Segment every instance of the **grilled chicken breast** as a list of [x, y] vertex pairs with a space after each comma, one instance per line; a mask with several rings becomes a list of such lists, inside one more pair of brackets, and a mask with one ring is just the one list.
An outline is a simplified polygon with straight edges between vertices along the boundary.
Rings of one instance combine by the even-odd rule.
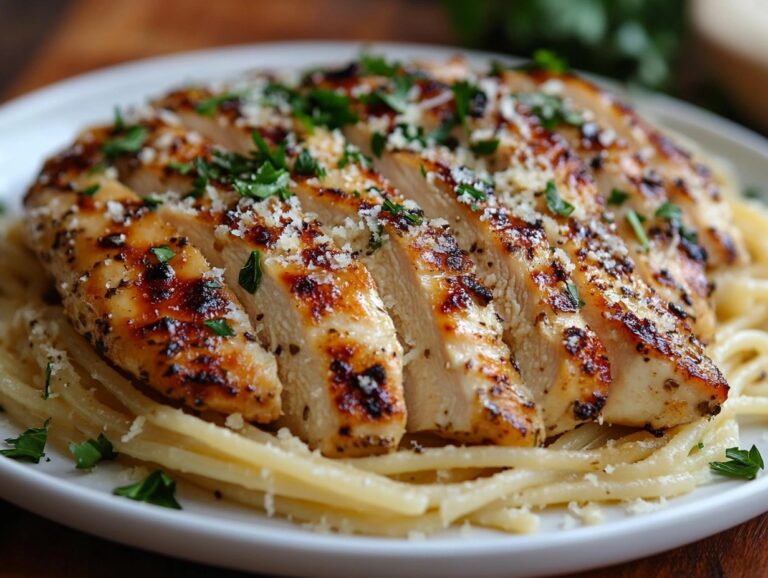
[[248, 174], [264, 175], [266, 159], [246, 158], [216, 147], [198, 134], [173, 123], [174, 119], [167, 114], [144, 119], [138, 124], [148, 132], [145, 144], [135, 155], [124, 155], [118, 165], [123, 179], [138, 191], [162, 201], [157, 212], [191, 240], [215, 266], [221, 268], [224, 281], [235, 293], [256, 325], [258, 339], [278, 357], [278, 373], [283, 383], [283, 414], [279, 422], [329, 456], [367, 455], [395, 449], [404, 431], [406, 413], [402, 387], [402, 349], [368, 270], [347, 250], [338, 248], [320, 229], [317, 222], [304, 215], [298, 202], [280, 182], [287, 181], [287, 172], [275, 166], [272, 183], [245, 180]]
[[[700, 338], [708, 342], [714, 335], [714, 308], [710, 301], [711, 287], [705, 273], [707, 252], [698, 243], [696, 230], [685, 224], [693, 222], [668, 196], [665, 181], [645, 158], [610, 128], [595, 121], [591, 111], [577, 112], [571, 109], [561, 94], [562, 83], [556, 80], [539, 84], [535, 83], [536, 77], [520, 71], [508, 71], [503, 74], [499, 87], [499, 99], [509, 98], [505, 110], [514, 111], [513, 103], [519, 103], [531, 114], [538, 117], [541, 124], [566, 138], [575, 152], [587, 162], [602, 197], [593, 209], [613, 214], [619, 235], [625, 240], [641, 277], [680, 315], [684, 316]], [[643, 219], [640, 243], [637, 237], [637, 218]]]
[[[487, 221], [491, 218], [478, 201], [491, 197], [523, 223], [538, 227], [549, 250], [565, 252], [568, 262], [565, 269], [573, 279], [573, 291], [584, 306], [581, 312], [607, 348], [612, 370], [612, 384], [605, 418], [614, 423], [653, 428], [670, 427], [718, 411], [727, 394], [726, 382], [686, 324], [668, 309], [636, 272], [627, 248], [609, 224], [598, 217], [601, 205], [599, 195], [586, 170], [566, 142], [548, 133], [518, 104], [494, 98], [465, 79], [448, 86], [422, 75], [405, 81], [389, 78], [356, 78], [357, 70], [311, 77], [311, 82], [346, 90], [352, 98], [356, 94], [378, 95], [357, 98], [357, 113], [368, 120], [369, 129], [361, 140], [373, 139], [374, 128], [384, 134], [389, 146], [394, 135], [395, 147], [417, 148], [402, 133], [427, 135], [446, 126], [442, 140], [452, 139], [460, 155], [479, 173], [492, 180], [483, 187], [479, 178], [464, 188], [467, 203]], [[411, 90], [403, 95], [402, 82], [411, 82]], [[414, 129], [402, 124], [410, 114]], [[503, 105], [515, 107], [512, 111], [501, 110]], [[406, 101], [392, 106], [396, 97]], [[418, 115], [412, 114], [411, 107], [418, 107]], [[393, 170], [381, 167], [386, 175]]]
[[[201, 100], [200, 92], [174, 93], [156, 104], [181, 116], [185, 123], [244, 153], [253, 152], [254, 142], [275, 150], [281, 141], [293, 143], [286, 153], [293, 158], [294, 191], [305, 208], [318, 214], [334, 235], [361, 257], [375, 278], [407, 350], [405, 380], [409, 431], [431, 431], [462, 442], [530, 445], [541, 439], [539, 418], [517, 371], [509, 361], [510, 353], [502, 341], [500, 326], [488, 291], [475, 277], [473, 264], [459, 248], [443, 222], [428, 221], [415, 203], [404, 199], [387, 182], [369, 168], [367, 159], [354, 147], [346, 144], [341, 134], [317, 127], [309, 134], [288, 129], [293, 120], [275, 110], [260, 110], [253, 102], [231, 105], [211, 116], [197, 114]], [[259, 137], [251, 137], [255, 128]]]
[[216, 273], [187, 238], [170, 226], [135, 193], [105, 174], [91, 175], [103, 158], [103, 150], [116, 150], [126, 135], [91, 132], [86, 132], [74, 146], [48, 161], [25, 199], [27, 212], [26, 238], [56, 282], [66, 313], [75, 326], [107, 360], [138, 382], [198, 410], [209, 409], [227, 414], [239, 413], [249, 420], [266, 423], [279, 417], [281, 385], [277, 375], [275, 359], [254, 341], [254, 329], [232, 293], [217, 281]]
[[241, 414], [250, 422], [287, 426], [327, 456], [355, 457], [394, 450], [406, 432], [432, 432], [456, 442], [529, 446], [594, 419], [656, 431], [718, 413], [729, 387], [704, 348], [715, 332], [707, 271], [746, 262], [747, 255], [709, 170], [609, 94], [576, 76], [530, 70], [497, 70], [478, 76], [461, 59], [410, 66], [365, 56], [345, 68], [307, 72], [297, 83], [265, 73], [244, 77], [228, 85], [172, 91], [129, 119], [85, 132], [72, 147], [49, 160], [25, 199], [27, 240], [54, 278], [69, 318], [103, 356], [136, 381], [194, 409]]
[[[565, 106], [589, 121], [586, 127], [588, 132], [593, 131], [598, 143], [610, 150], [614, 142], [618, 150], [604, 153], [613, 155], [614, 162], [620, 163], [627, 179], [635, 181], [648, 202], [657, 208], [667, 199], [680, 207], [682, 224], [696, 236], [696, 244], [701, 244], [706, 250], [708, 266], [713, 267], [743, 263], [747, 258], [740, 232], [732, 225], [729, 207], [724, 201], [709, 169], [683, 148], [639, 117], [631, 108], [606, 91], [584, 79], [571, 74], [557, 75], [544, 71], [538, 71], [527, 74], [509, 71], [503, 73], [503, 82], [516, 92], [539, 91], [543, 88], [562, 99]], [[593, 149], [598, 158], [603, 156], [602, 146]]]

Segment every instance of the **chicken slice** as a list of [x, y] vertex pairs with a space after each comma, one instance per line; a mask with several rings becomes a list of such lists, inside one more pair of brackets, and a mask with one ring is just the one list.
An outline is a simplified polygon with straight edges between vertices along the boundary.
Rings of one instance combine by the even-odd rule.
[[291, 118], [268, 110], [255, 110], [252, 103], [248, 119], [234, 105], [212, 118], [194, 113], [200, 101], [199, 94], [176, 92], [158, 104], [182, 116], [184, 122], [245, 154], [255, 147], [251, 132], [256, 127], [267, 146], [275, 149], [282, 139], [294, 144], [287, 151], [292, 158], [295, 184], [292, 188], [306, 208], [318, 214], [336, 236], [360, 255], [378, 284], [406, 349], [405, 385], [409, 431], [431, 431], [460, 442], [514, 445], [532, 445], [542, 438], [540, 420], [530, 396], [509, 360], [510, 352], [501, 339], [501, 330], [489, 292], [476, 278], [473, 265], [448, 232], [444, 222], [428, 221], [414, 203], [405, 199], [367, 165], [367, 161], [355, 147], [346, 146], [340, 134], [316, 127], [310, 136], [290, 132]]
[[[615, 219], [618, 233], [626, 242], [639, 274], [677, 314], [685, 318], [700, 338], [707, 342], [713, 338], [715, 326], [714, 309], [710, 299], [712, 287], [706, 276], [706, 252], [697, 242], [695, 231], [684, 224], [682, 209], [668, 199], [664, 182], [645, 160], [637, 157], [625, 141], [593, 121], [588, 110], [581, 114], [571, 111], [560, 95], [550, 92], [550, 88], [560, 86], [555, 83], [544, 84], [531, 91], [529, 75], [515, 71], [505, 73], [499, 85], [498, 98], [510, 98], [504, 110], [513, 111], [512, 102], [519, 102], [546, 127], [564, 137], [579, 156], [587, 162], [602, 197], [591, 208], [597, 215], [608, 210]], [[645, 238], [639, 244], [633, 221], [638, 218], [644, 219]]]
[[86, 132], [76, 144], [48, 161], [26, 197], [26, 239], [55, 280], [67, 315], [75, 327], [104, 357], [138, 383], [194, 409], [241, 415], [246, 419], [266, 424], [279, 417], [281, 388], [274, 357], [254, 341], [254, 329], [232, 293], [217, 281], [216, 274], [188, 239], [164, 221], [136, 193], [112, 179], [108, 173], [92, 174], [103, 157], [100, 144], [118, 142], [119, 134], [101, 142], [93, 132]]
[[[541, 70], [524, 74], [517, 72], [504, 72], [502, 76], [504, 83], [517, 92], [545, 91], [559, 98], [564, 105], [589, 121], [584, 127], [594, 135], [585, 137], [588, 141], [597, 139], [598, 144], [616, 142], [617, 146], [603, 153], [603, 147], [594, 147], [588, 157], [600, 159], [606, 154], [610, 155], [605, 168], [597, 171], [599, 180], [610, 178], [602, 173], [617, 170], [610, 166], [618, 164], [626, 179], [635, 183], [649, 208], [658, 209], [667, 199], [682, 209], [681, 222], [689, 232], [687, 236], [692, 245], [700, 244], [706, 249], [707, 261], [711, 267], [741, 263], [748, 259], [741, 234], [732, 223], [730, 209], [722, 197], [709, 169], [671, 139], [640, 118], [631, 108], [606, 91], [584, 79], [572, 74], [556, 75]], [[602, 160], [594, 160], [592, 165], [599, 164]]]
[[[612, 370], [612, 386], [604, 418], [614, 423], [657, 429], [672, 426], [718, 412], [727, 395], [728, 384], [684, 321], [675, 316], [638, 276], [627, 249], [610, 224], [598, 218], [600, 203], [598, 194], [584, 166], [566, 143], [543, 130], [518, 103], [511, 103], [514, 111], [500, 111], [503, 100], [495, 100], [464, 78], [449, 86], [425, 74], [383, 79], [366, 77], [354, 81], [354, 73], [326, 77], [314, 72], [309, 81], [345, 90], [351, 96], [357, 95], [355, 113], [368, 120], [369, 130], [355, 139], [372, 143], [374, 129], [386, 138], [385, 150], [425, 149], [421, 156], [440, 155], [441, 148], [430, 144], [434, 139], [450, 144], [459, 151], [452, 155], [453, 181], [467, 186], [454, 189], [486, 222], [492, 218], [478, 200], [492, 198], [515, 219], [539, 230], [545, 244], [566, 254], [569, 292], [582, 307], [581, 313], [607, 348]], [[482, 179], [456, 171], [456, 162], [466, 162], [491, 182], [483, 184]], [[388, 176], [399, 170], [381, 167]], [[412, 85], [406, 93], [402, 88], [404, 81]], [[358, 123], [349, 133], [360, 131]], [[474, 140], [484, 132], [482, 141]]]
[[[404, 431], [406, 416], [402, 387], [402, 350], [373, 280], [363, 265], [346, 250], [338, 248], [320, 229], [317, 222], [303, 214], [297, 198], [286, 191], [287, 174], [276, 167], [261, 169], [270, 161], [248, 158], [214, 147], [211, 142], [177, 124], [166, 123], [160, 116], [140, 121], [148, 136], [141, 152], [123, 157], [119, 165], [122, 177], [138, 191], [162, 201], [157, 212], [185, 234], [221, 272], [257, 326], [257, 336], [278, 358], [278, 372], [284, 385], [282, 424], [329, 456], [359, 456], [395, 450]], [[273, 177], [243, 190], [246, 174], [265, 175], [271, 169]]]

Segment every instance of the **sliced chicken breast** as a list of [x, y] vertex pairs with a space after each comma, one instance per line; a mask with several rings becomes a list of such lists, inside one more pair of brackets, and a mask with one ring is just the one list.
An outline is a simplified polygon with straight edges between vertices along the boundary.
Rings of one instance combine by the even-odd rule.
[[681, 221], [691, 232], [690, 237], [705, 248], [710, 267], [740, 263], [748, 259], [740, 232], [732, 223], [730, 210], [716, 184], [709, 169], [678, 144], [642, 119], [628, 106], [606, 91], [574, 74], [556, 75], [542, 70], [523, 75], [517, 72], [503, 72], [503, 81], [515, 90], [523, 92], [539, 91], [546, 87], [546, 91], [562, 99], [566, 106], [589, 119], [587, 130], [595, 130], [605, 143], [616, 139], [620, 144], [620, 163], [631, 179], [638, 181], [641, 191], [649, 203], [655, 203], [657, 208], [667, 199], [682, 209]]
[[[532, 79], [527, 73], [512, 71], [504, 73], [499, 85], [498, 98], [512, 97], [504, 110], [513, 111], [512, 102], [519, 102], [545, 126], [566, 138], [575, 152], [586, 161], [602, 196], [596, 209], [610, 212], [615, 219], [618, 234], [625, 240], [641, 276], [677, 314], [685, 318], [700, 338], [707, 342], [713, 338], [715, 321], [714, 309], [710, 299], [712, 288], [705, 274], [707, 252], [698, 244], [696, 231], [683, 221], [693, 222], [683, 214], [682, 208], [669, 199], [663, 178], [653, 169], [654, 163], [649, 163], [611, 129], [602, 126], [593, 120], [591, 111], [578, 112], [571, 110], [559, 93], [561, 84], [556, 81], [531, 87]], [[635, 221], [642, 218], [645, 237], [638, 244]]]
[[266, 160], [241, 156], [213, 146], [212, 142], [174, 123], [167, 113], [141, 122], [148, 135], [141, 152], [123, 157], [119, 165], [123, 178], [138, 191], [162, 201], [157, 212], [181, 231], [221, 270], [224, 281], [231, 287], [255, 323], [259, 340], [278, 357], [278, 372], [283, 383], [283, 414], [279, 422], [329, 456], [360, 456], [396, 449], [404, 430], [406, 415], [402, 386], [402, 349], [369, 272], [348, 250], [340, 249], [320, 229], [317, 222], [303, 214], [297, 198], [288, 192], [288, 173]]
[[[493, 180], [483, 186], [480, 179], [467, 179], [470, 188], [464, 187], [465, 201], [488, 221], [489, 217], [474, 197], [493, 198], [524, 224], [538, 228], [553, 251], [562, 249], [571, 265], [565, 270], [573, 277], [571, 291], [583, 307], [580, 311], [606, 346], [610, 358], [613, 384], [604, 417], [613, 423], [652, 428], [669, 427], [718, 412], [727, 394], [727, 384], [685, 322], [674, 315], [640, 278], [625, 246], [610, 224], [595, 216], [600, 205], [598, 194], [586, 170], [566, 143], [547, 133], [520, 108], [506, 115], [492, 98], [465, 79], [448, 86], [424, 75], [410, 77], [411, 89], [403, 95], [398, 78], [351, 81], [348, 74], [340, 80], [335, 75], [320, 81], [345, 90], [350, 94], [377, 94], [376, 98], [358, 96], [356, 112], [388, 139], [385, 148], [422, 148], [421, 144], [403, 138], [403, 134], [434, 135], [434, 127], [443, 127], [458, 152], [450, 166], [463, 158], [481, 175]], [[400, 114], [393, 114], [391, 101], [399, 95], [408, 104], [398, 103]], [[483, 141], [475, 142], [476, 132], [493, 130]], [[408, 125], [407, 119], [413, 107], [419, 109]], [[361, 140], [374, 138], [371, 127]], [[315, 73], [311, 80], [316, 83], [321, 74]], [[447, 143], [446, 134], [438, 138]], [[385, 175], [393, 171], [382, 167]], [[349, 132], [359, 131], [359, 124]]]
[[54, 278], [66, 312], [73, 324], [106, 359], [137, 382], [196, 410], [212, 410], [226, 414], [241, 414], [246, 420], [268, 423], [279, 417], [281, 388], [274, 357], [255, 342], [254, 329], [232, 293], [218, 281], [216, 273], [184, 235], [165, 222], [139, 195], [112, 179], [110, 172], [94, 174], [104, 156], [102, 147], [116, 147], [126, 135], [86, 132], [74, 146], [48, 161], [26, 197], [26, 239]]
[[185, 123], [246, 154], [255, 146], [251, 131], [258, 128], [262, 145], [275, 149], [281, 140], [292, 143], [287, 152], [293, 161], [294, 190], [305, 208], [318, 214], [338, 239], [360, 255], [376, 280], [406, 348], [405, 386], [409, 431], [430, 431], [461, 442], [531, 445], [542, 439], [540, 422], [530, 396], [509, 360], [510, 352], [501, 339], [501, 330], [489, 291], [475, 278], [473, 265], [446, 229], [445, 222], [429, 221], [412, 201], [407, 201], [367, 165], [365, 157], [354, 147], [346, 145], [340, 134], [316, 126], [310, 135], [285, 131], [294, 120], [274, 110], [260, 110], [244, 102], [239, 113], [234, 105], [210, 117], [198, 114], [200, 95], [176, 93], [157, 104], [181, 116]]

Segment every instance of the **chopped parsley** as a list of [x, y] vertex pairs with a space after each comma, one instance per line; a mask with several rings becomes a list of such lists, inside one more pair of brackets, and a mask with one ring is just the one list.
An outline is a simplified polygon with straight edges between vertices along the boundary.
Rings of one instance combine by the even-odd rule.
[[403, 206], [399, 204], [394, 203], [388, 199], [385, 198], [382, 205], [382, 210], [390, 213], [394, 215], [402, 215], [405, 220], [411, 225], [417, 226], [422, 224], [423, 220], [422, 215], [414, 211], [410, 211]]
[[608, 205], [621, 206], [630, 196], [630, 194], [617, 188], [613, 188], [607, 200]]
[[142, 200], [145, 207], [151, 211], [155, 211], [159, 206], [163, 204], [163, 200], [157, 196], [151, 195], [146, 196], [141, 196]]
[[358, 116], [351, 110], [349, 98], [332, 90], [324, 89], [312, 89], [303, 97], [296, 98], [292, 102], [294, 113], [299, 113], [300, 117], [308, 118], [315, 125], [323, 125], [332, 128], [340, 128], [348, 124], [354, 124], [359, 120]]
[[486, 192], [474, 185], [469, 183], [460, 183], [456, 186], [456, 190], [459, 196], [468, 195], [473, 199], [477, 201], [484, 201], [488, 198]]
[[580, 309], [584, 307], [585, 303], [580, 296], [578, 288], [574, 283], [570, 281], [566, 283], [566, 287], [570, 298], [574, 306]]
[[381, 158], [383, 152], [384, 152], [387, 141], [387, 136], [379, 132], [374, 132], [371, 138], [371, 148], [373, 155], [377, 158]]
[[400, 64], [396, 62], [389, 62], [383, 57], [363, 53], [360, 57], [359, 62], [360, 70], [363, 75], [368, 75], [390, 77], [394, 76], [400, 69]]
[[156, 257], [161, 263], [165, 263], [174, 257], [175, 257], [176, 253], [167, 245], [160, 245], [162, 246], [152, 247], [150, 250]]
[[574, 211], [574, 206], [561, 198], [554, 182], [550, 180], [547, 182], [545, 194], [547, 205], [550, 211], [558, 215], [566, 217], [570, 216]]
[[49, 361], [46, 366], [44, 386], [42, 396], [43, 400], [48, 400], [50, 397], [50, 392], [53, 364]]
[[551, 72], [555, 74], [562, 74], [568, 71], [569, 67], [566, 60], [550, 50], [542, 49], [538, 49], [533, 54], [531, 61], [521, 68], [528, 70], [541, 70]]
[[402, 114], [405, 110], [408, 103], [408, 96], [413, 84], [413, 79], [408, 76], [397, 76], [393, 78], [394, 88], [393, 92], [386, 92], [379, 90], [371, 93], [360, 98], [361, 101], [368, 104], [374, 104], [381, 103], [387, 106], [394, 111]]
[[72, 442], [69, 443], [68, 448], [74, 457], [77, 469], [91, 469], [98, 463], [103, 460], [111, 460], [116, 458], [117, 454], [114, 449], [112, 444], [102, 432], [96, 439], [91, 438], [79, 444]]
[[274, 150], [272, 150], [258, 131], [254, 130], [252, 133], [252, 140], [256, 146], [258, 153], [254, 157], [258, 163], [269, 162], [277, 169], [286, 169], [285, 152], [286, 145], [285, 141], [281, 142], [279, 146]]
[[113, 159], [125, 154], [136, 153], [141, 149], [148, 137], [148, 131], [146, 127], [135, 125], [119, 131], [119, 135], [106, 141], [102, 146], [102, 150], [109, 159]]
[[470, 148], [473, 153], [482, 156], [489, 156], [495, 153], [499, 146], [500, 140], [496, 138], [484, 140], [474, 142], [470, 144]]
[[666, 200], [655, 210], [655, 216], [658, 218], [674, 221], [680, 221], [682, 214], [681, 208], [668, 200]]
[[680, 223], [678, 223], [678, 231], [682, 238], [687, 242], [693, 244], [698, 244], [698, 234], [695, 230], [687, 228]]
[[721, 462], [710, 462], [710, 468], [717, 474], [729, 477], [750, 480], [755, 479], [759, 471], [764, 469], [764, 464], [761, 454], [756, 446], [753, 444], [750, 450], [743, 450], [736, 447], [728, 448], [725, 453], [729, 461]]
[[217, 336], [227, 337], [235, 335], [235, 331], [229, 325], [225, 319], [210, 319], [204, 321], [204, 325], [213, 331]]
[[167, 165], [168, 169], [177, 172], [182, 175], [188, 174], [194, 167], [193, 163], [189, 162], [182, 163], [176, 162], [169, 162]]
[[571, 110], [559, 96], [540, 92], [534, 92], [532, 93], [520, 94], [515, 96], [518, 102], [530, 110], [531, 113], [538, 118], [543, 128], [551, 130], [562, 124], [566, 124], [571, 126], [580, 127], [584, 122], [583, 116], [575, 111]]
[[658, 207], [654, 213], [657, 218], [664, 219], [670, 221], [673, 227], [679, 234], [683, 240], [694, 245], [698, 242], [698, 235], [696, 231], [685, 226], [682, 221], [682, 209], [678, 206], [667, 200]]
[[293, 172], [298, 175], [313, 176], [320, 178], [324, 177], [327, 174], [325, 170], [311, 154], [307, 149], [303, 149], [300, 153], [293, 165]]
[[630, 210], [626, 217], [628, 222], [632, 228], [638, 241], [644, 251], [649, 251], [649, 240], [647, 236], [642, 223], [645, 219], [644, 217], [633, 210]]
[[291, 195], [287, 188], [290, 181], [290, 175], [287, 170], [275, 168], [271, 163], [267, 162], [260, 166], [258, 170], [254, 173], [234, 179], [232, 183], [233, 189], [243, 196], [255, 198], [262, 200], [278, 194], [282, 199], [286, 199]]
[[207, 99], [203, 100], [196, 104], [195, 109], [197, 113], [206, 116], [213, 116], [221, 104], [231, 101], [238, 101], [242, 95], [235, 93], [226, 93], [214, 96]]
[[95, 184], [82, 189], [77, 193], [82, 196], [91, 197], [96, 194], [100, 188], [100, 184]]
[[28, 461], [35, 463], [39, 463], [40, 459], [45, 456], [44, 450], [47, 442], [49, 419], [47, 419], [41, 428], [31, 428], [26, 430], [16, 438], [6, 438], [4, 442], [13, 448], [0, 450], [0, 455], [17, 460]]
[[747, 187], [743, 192], [743, 196], [748, 199], [763, 200], [763, 195], [760, 189], [756, 187]]
[[114, 109], [114, 127], [116, 131], [123, 131], [125, 128], [125, 123], [120, 108], [116, 106]]
[[351, 163], [359, 164], [368, 169], [372, 164], [372, 160], [364, 154], [361, 151], [350, 145], [346, 145], [341, 159], [338, 161], [337, 166], [341, 169]]
[[262, 281], [263, 273], [261, 267], [261, 254], [259, 250], [253, 250], [244, 266], [240, 271], [238, 279], [240, 286], [253, 295], [258, 289]]
[[159, 506], [175, 509], [181, 509], [180, 505], [175, 498], [176, 482], [169, 476], [161, 470], [155, 470], [143, 480], [134, 484], [114, 489], [113, 494], [134, 500], [148, 503]]
[[456, 109], [456, 124], [462, 124], [466, 125], [467, 117], [473, 114], [476, 107], [479, 101], [484, 98], [484, 93], [476, 86], [466, 81], [460, 81], [453, 84], [451, 88], [453, 93]]

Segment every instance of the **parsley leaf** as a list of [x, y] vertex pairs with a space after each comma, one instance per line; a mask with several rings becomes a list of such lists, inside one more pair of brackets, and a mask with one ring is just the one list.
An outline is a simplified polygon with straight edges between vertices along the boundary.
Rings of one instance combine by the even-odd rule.
[[390, 200], [385, 198], [382, 204], [382, 210], [388, 212], [393, 215], [402, 215], [405, 220], [411, 225], [417, 226], [422, 224], [424, 218], [419, 213], [406, 209], [404, 206], [394, 203]]
[[542, 49], [538, 49], [533, 54], [531, 62], [521, 67], [530, 70], [542, 70], [558, 74], [562, 74], [568, 71], [569, 67], [566, 60], [550, 50]]
[[520, 104], [529, 109], [531, 113], [538, 118], [543, 128], [551, 130], [562, 124], [578, 127], [584, 124], [584, 119], [582, 115], [570, 109], [560, 96], [539, 92], [535, 92], [516, 95], [515, 97]]
[[160, 245], [162, 246], [152, 247], [150, 250], [162, 264], [175, 257], [176, 253], [167, 245]]
[[371, 138], [371, 148], [373, 155], [377, 158], [381, 158], [383, 152], [384, 152], [387, 141], [387, 136], [379, 132], [374, 132]]
[[290, 181], [290, 175], [287, 170], [275, 168], [271, 163], [268, 162], [261, 165], [257, 171], [251, 174], [246, 178], [236, 178], [232, 183], [233, 188], [243, 196], [257, 198], [263, 200], [276, 194], [285, 199], [289, 197], [290, 193], [287, 188]]
[[630, 194], [617, 188], [613, 188], [607, 200], [608, 205], [621, 206], [630, 196]]
[[276, 169], [286, 169], [287, 167], [285, 160], [285, 149], [286, 145], [285, 141], [281, 142], [279, 146], [273, 151], [258, 131], [254, 130], [252, 133], [252, 140], [256, 146], [259, 153], [260, 154], [255, 156], [257, 162], [269, 161]]
[[754, 444], [750, 450], [742, 450], [737, 447], [728, 448], [726, 451], [726, 456], [730, 460], [723, 462], [710, 462], [710, 468], [716, 473], [724, 476], [749, 480], [754, 480], [760, 470], [764, 469], [764, 463], [761, 454]]
[[218, 336], [226, 337], [235, 335], [235, 331], [231, 328], [225, 319], [210, 319], [204, 321], [204, 325], [213, 331]]
[[68, 446], [69, 450], [73, 455], [75, 459], [77, 469], [91, 469], [98, 463], [103, 460], [108, 460], [115, 459], [117, 455], [111, 442], [102, 433], [95, 439], [91, 438], [79, 444], [70, 441]]
[[144, 206], [151, 211], [155, 211], [164, 201], [160, 198], [156, 196], [153, 195], [141, 196]]
[[137, 152], [141, 149], [148, 137], [148, 131], [146, 127], [136, 125], [125, 129], [122, 134], [106, 141], [102, 146], [102, 150], [109, 159], [113, 159], [123, 154], [128, 154]]
[[114, 126], [115, 130], [119, 132], [125, 130], [125, 124], [123, 116], [120, 108], [116, 106], [114, 109]]
[[369, 75], [389, 77], [394, 76], [400, 68], [399, 63], [395, 62], [389, 63], [384, 57], [367, 54], [364, 53], [360, 56], [359, 63], [362, 75]]
[[393, 92], [389, 93], [378, 91], [371, 94], [369, 100], [378, 101], [382, 102], [394, 111], [401, 114], [405, 111], [408, 101], [408, 95], [413, 84], [413, 80], [407, 76], [398, 76], [393, 79], [395, 87]]
[[566, 217], [571, 215], [574, 211], [575, 207], [561, 198], [554, 182], [550, 180], [547, 182], [545, 194], [547, 205], [550, 211], [558, 215]]
[[485, 94], [477, 87], [466, 81], [460, 81], [453, 84], [451, 88], [453, 93], [456, 109], [456, 120], [457, 124], [466, 124], [467, 117], [474, 115], [481, 102], [484, 107], [485, 101]]
[[250, 255], [244, 267], [240, 270], [238, 280], [240, 285], [249, 293], [254, 294], [258, 289], [262, 281], [263, 273], [261, 267], [261, 254], [259, 250], [253, 250]]
[[196, 104], [195, 109], [197, 113], [206, 116], [213, 116], [222, 103], [231, 101], [233, 102], [238, 101], [241, 97], [241, 95], [236, 93], [223, 93], [225, 94], [216, 95], [210, 98], [203, 100]]
[[355, 163], [367, 168], [371, 167], [372, 160], [360, 151], [352, 146], [346, 145], [342, 157], [337, 164], [338, 168], [343, 168], [351, 163]]
[[86, 187], [77, 193], [82, 196], [91, 197], [96, 194], [100, 188], [100, 184], [99, 183]]
[[327, 174], [325, 170], [311, 154], [307, 149], [303, 149], [300, 153], [295, 162], [293, 168], [295, 174], [309, 176], [315, 176], [321, 178]]
[[682, 216], [682, 211], [680, 207], [667, 200], [656, 209], [655, 214], [656, 217], [673, 221], [680, 221]]
[[633, 210], [630, 210], [626, 217], [635, 234], [636, 237], [644, 251], [649, 251], [649, 241], [643, 226], [642, 222], [644, 218]]
[[53, 364], [49, 361], [46, 366], [45, 375], [44, 387], [42, 397], [44, 400], [48, 400], [50, 397], [50, 390]]
[[491, 139], [483, 140], [470, 143], [470, 150], [475, 154], [482, 156], [489, 156], [495, 153], [499, 145], [500, 140], [496, 138]]
[[308, 116], [314, 124], [327, 126], [331, 128], [340, 128], [348, 124], [354, 124], [359, 120], [358, 116], [351, 110], [349, 98], [332, 90], [324, 89], [313, 89], [307, 93], [305, 98], [294, 99], [293, 105], [294, 111], [301, 115]]
[[41, 428], [31, 428], [26, 430], [16, 438], [9, 438], [5, 439], [6, 444], [13, 446], [11, 449], [6, 449], [0, 450], [0, 455], [14, 459], [39, 463], [40, 459], [45, 455], [44, 451], [48, 435], [48, 426], [51, 419], [47, 419]]
[[574, 283], [570, 281], [566, 283], [566, 287], [570, 298], [574, 306], [579, 309], [585, 307], [585, 302], [581, 299], [580, 294], [578, 288]]
[[483, 201], [487, 199], [487, 195], [486, 192], [474, 185], [469, 183], [459, 183], [456, 187], [456, 191], [459, 197], [465, 194], [470, 196], [473, 200]]
[[194, 167], [193, 163], [189, 162], [184, 163], [174, 162], [170, 162], [167, 164], [167, 168], [173, 171], [180, 173], [181, 175], [185, 175], [189, 173]]
[[148, 503], [159, 506], [175, 509], [181, 509], [180, 505], [175, 498], [176, 482], [161, 470], [155, 470], [143, 480], [134, 484], [117, 488], [112, 492], [116, 495], [121, 496], [134, 500]]

